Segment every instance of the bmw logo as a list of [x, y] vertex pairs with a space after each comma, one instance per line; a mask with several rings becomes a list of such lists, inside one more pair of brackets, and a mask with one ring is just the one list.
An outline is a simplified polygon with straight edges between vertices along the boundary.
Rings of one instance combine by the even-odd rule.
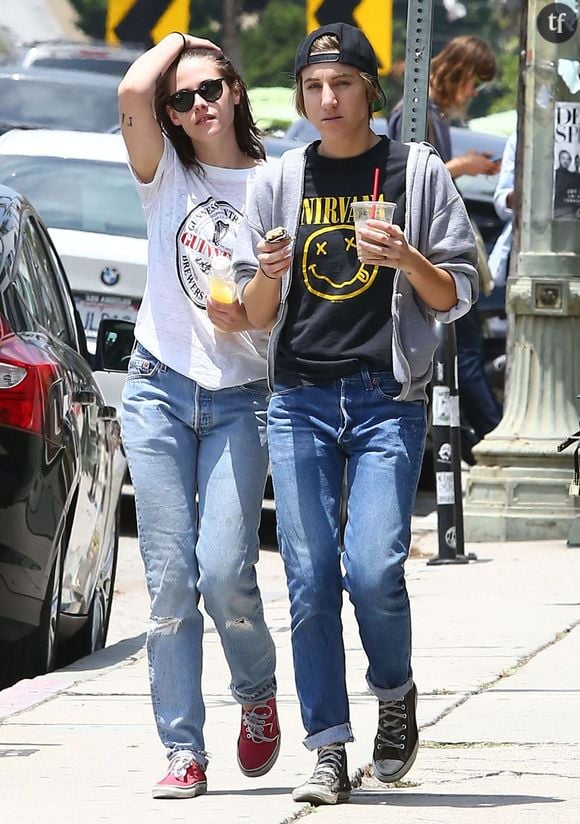
[[120, 278], [120, 273], [116, 268], [110, 267], [105, 267], [100, 274], [100, 278], [103, 283], [108, 286], [112, 286], [117, 284]]

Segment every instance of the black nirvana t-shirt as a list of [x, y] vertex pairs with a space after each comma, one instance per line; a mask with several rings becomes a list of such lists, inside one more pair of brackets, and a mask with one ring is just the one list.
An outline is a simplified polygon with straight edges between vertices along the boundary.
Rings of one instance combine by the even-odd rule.
[[405, 176], [408, 148], [383, 136], [378, 144], [362, 155], [345, 159], [331, 159], [319, 156], [316, 142], [307, 151], [304, 184], [304, 194], [294, 253], [292, 282], [288, 298], [288, 314], [278, 344], [275, 374], [276, 380], [321, 383], [351, 374], [364, 367], [378, 371], [387, 371], [392, 368], [391, 345], [392, 324], [391, 309], [394, 269], [361, 263], [357, 257], [351, 204], [354, 200], [371, 199], [375, 169], [380, 168], [379, 199], [398, 203], [393, 222], [404, 228], [405, 196]]

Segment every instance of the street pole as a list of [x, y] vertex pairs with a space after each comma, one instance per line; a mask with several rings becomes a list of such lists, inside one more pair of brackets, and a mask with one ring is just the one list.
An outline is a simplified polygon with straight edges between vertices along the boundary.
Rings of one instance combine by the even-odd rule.
[[[433, 400], [433, 451], [436, 481], [438, 532], [438, 555], [429, 561], [430, 566], [463, 563], [476, 559], [474, 555], [464, 556], [460, 445], [456, 342], [453, 324], [436, 324], [438, 344], [434, 359]], [[402, 141], [424, 141], [427, 133], [428, 103], [433, 21], [434, 0], [408, 0], [402, 131]]]
[[580, 375], [580, 168], [565, 169], [566, 176], [556, 171], [562, 151], [580, 166], [580, 91], [577, 86], [580, 39], [577, 0], [550, 5], [543, 0], [529, 0], [524, 4], [521, 49], [516, 188], [516, 228], [507, 293], [507, 308], [510, 316], [509, 377], [503, 418], [498, 427], [473, 449], [478, 462], [469, 474], [465, 507], [465, 530], [468, 541], [524, 540], [566, 538], [580, 509], [580, 498], [568, 495], [572, 473], [569, 458], [557, 452], [558, 443], [577, 428]]
[[429, 83], [429, 74], [431, 55], [434, 0], [409, 0], [407, 14], [406, 54], [405, 61], [402, 131], [401, 139], [405, 142], [412, 141], [422, 141], [426, 139]]

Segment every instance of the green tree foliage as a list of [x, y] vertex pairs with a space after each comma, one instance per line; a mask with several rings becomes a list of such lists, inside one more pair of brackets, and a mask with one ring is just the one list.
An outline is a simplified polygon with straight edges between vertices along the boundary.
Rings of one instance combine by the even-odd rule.
[[241, 43], [242, 61], [248, 86], [293, 86], [293, 77], [292, 73], [296, 46], [305, 35], [305, 18], [304, 5], [293, 0], [271, 0], [266, 7], [257, 25], [250, 27], [241, 32]]
[[79, 26], [88, 36], [98, 39], [104, 39], [106, 30], [107, 0], [71, 0], [72, 4], [79, 16]]
[[[239, 11], [233, 33], [238, 37], [240, 64], [249, 86], [292, 86], [292, 71], [295, 47], [305, 33], [305, 0], [238, 0], [236, 7]], [[472, 102], [469, 115], [476, 116], [515, 107], [518, 70], [520, 0], [462, 0], [468, 12], [464, 18], [450, 23], [442, 0], [434, 0], [433, 54], [437, 53], [451, 37], [476, 33], [493, 44], [498, 63], [498, 76], [492, 89]], [[382, 79], [389, 110], [402, 95], [408, 0], [393, 0], [393, 69], [390, 75]], [[191, 0], [191, 31], [224, 46], [224, 16], [231, 3], [226, 0]], [[71, 0], [80, 15], [80, 27], [91, 36], [103, 39], [105, 31], [107, 0]], [[232, 26], [228, 25], [228, 35], [232, 37]]]

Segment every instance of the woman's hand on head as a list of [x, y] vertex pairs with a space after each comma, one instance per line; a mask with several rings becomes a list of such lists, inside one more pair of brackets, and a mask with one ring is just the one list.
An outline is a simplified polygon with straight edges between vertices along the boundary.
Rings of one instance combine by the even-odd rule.
[[275, 243], [261, 239], [257, 245], [259, 269], [266, 277], [275, 280], [280, 279], [290, 268], [293, 251], [293, 245], [291, 237]]
[[211, 49], [221, 54], [223, 53], [221, 48], [211, 41], [207, 39], [194, 36], [194, 35], [183, 33], [185, 39], [186, 47], [190, 49], [200, 48], [201, 49]]

